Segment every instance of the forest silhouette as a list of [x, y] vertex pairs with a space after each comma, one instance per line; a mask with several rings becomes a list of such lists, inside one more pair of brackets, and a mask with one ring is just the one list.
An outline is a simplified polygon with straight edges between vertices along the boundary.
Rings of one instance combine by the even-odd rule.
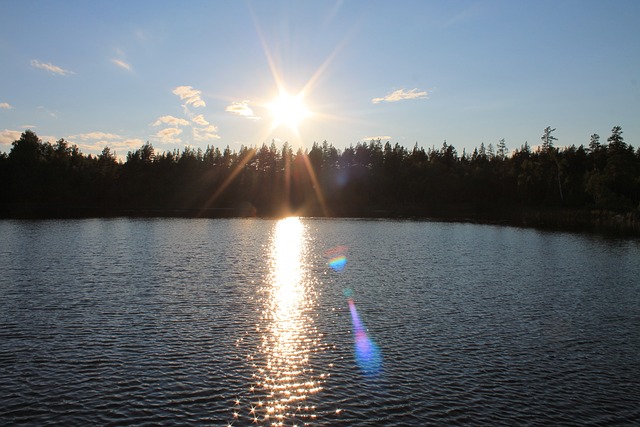
[[108, 146], [98, 155], [85, 155], [75, 146], [62, 139], [54, 143], [44, 142], [32, 131], [26, 131], [13, 143], [9, 153], [0, 153], [0, 176], [4, 189], [0, 198], [0, 216], [7, 218], [92, 217], [114, 216], [265, 217], [287, 215], [353, 217], [410, 217], [509, 223], [523, 225], [591, 228], [613, 224], [627, 232], [638, 232], [640, 219], [640, 152], [624, 141], [621, 127], [615, 125], [606, 143], [601, 143], [599, 135], [592, 135], [588, 145], [557, 147], [551, 126], [544, 129], [540, 143], [534, 150], [527, 143], [510, 152], [503, 138], [495, 146], [482, 144], [471, 153], [459, 152], [445, 141], [439, 148], [424, 149], [417, 144], [411, 149], [379, 140], [358, 143], [341, 150], [326, 142], [313, 144], [310, 150], [294, 150], [286, 141], [280, 148], [274, 142], [256, 147], [242, 146], [238, 151], [208, 146], [206, 150], [190, 148], [158, 153], [149, 142], [127, 154], [126, 161], [120, 161]]

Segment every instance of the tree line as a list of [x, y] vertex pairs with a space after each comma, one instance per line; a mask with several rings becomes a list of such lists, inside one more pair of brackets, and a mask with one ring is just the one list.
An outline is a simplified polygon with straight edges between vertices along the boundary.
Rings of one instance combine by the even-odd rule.
[[410, 149], [379, 140], [357, 143], [341, 150], [326, 142], [313, 144], [310, 150], [294, 149], [286, 142], [279, 148], [274, 142], [256, 147], [243, 146], [238, 150], [214, 147], [157, 152], [149, 142], [128, 154], [125, 161], [119, 161], [108, 146], [98, 155], [86, 155], [62, 138], [53, 144], [41, 141], [33, 131], [26, 131], [13, 144], [9, 153], [0, 153], [0, 178], [3, 184], [0, 213], [3, 217], [145, 215], [226, 216], [250, 215], [273, 216], [286, 214], [372, 217], [420, 216], [486, 218], [502, 219], [509, 212], [538, 209], [608, 210], [622, 212], [640, 212], [640, 152], [624, 141], [621, 126], [614, 126], [605, 144], [597, 134], [592, 135], [587, 145], [560, 147], [551, 127], [544, 128], [539, 146], [533, 149], [526, 143], [510, 152], [504, 140], [461, 153], [445, 141], [441, 147], [425, 149], [417, 145]]

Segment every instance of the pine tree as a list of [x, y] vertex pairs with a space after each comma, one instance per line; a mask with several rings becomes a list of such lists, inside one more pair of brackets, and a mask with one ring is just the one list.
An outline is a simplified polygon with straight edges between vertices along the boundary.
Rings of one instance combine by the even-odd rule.
[[553, 141], [557, 141], [557, 138], [551, 135], [556, 129], [552, 129], [549, 125], [544, 130], [543, 136], [541, 137], [542, 143], [542, 152], [546, 153], [550, 152], [553, 148]]

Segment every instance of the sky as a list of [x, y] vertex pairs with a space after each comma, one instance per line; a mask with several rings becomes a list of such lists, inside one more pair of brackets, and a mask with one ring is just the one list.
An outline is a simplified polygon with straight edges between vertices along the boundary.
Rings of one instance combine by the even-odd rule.
[[313, 143], [327, 141], [338, 149], [376, 138], [406, 147], [440, 148], [444, 142], [467, 154], [482, 143], [495, 145], [504, 138], [508, 149], [539, 145], [544, 127], [552, 126], [557, 146], [586, 145], [594, 132], [605, 142], [613, 126], [621, 125], [626, 143], [640, 147], [640, 2], [636, 0], [436, 1], [325, 0], [197, 1], [68, 1], [0, 0], [0, 152], [9, 152], [12, 144], [26, 128], [35, 131], [41, 139], [53, 143], [61, 138], [78, 145], [83, 154], [98, 154], [107, 145], [121, 158], [149, 141], [158, 152], [192, 148], [257, 146], [287, 142], [295, 148], [310, 149]]

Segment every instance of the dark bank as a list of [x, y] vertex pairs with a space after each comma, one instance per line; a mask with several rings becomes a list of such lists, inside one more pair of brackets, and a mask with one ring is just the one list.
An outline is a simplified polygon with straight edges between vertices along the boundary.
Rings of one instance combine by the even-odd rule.
[[440, 149], [415, 146], [411, 149], [379, 140], [362, 143], [339, 150], [327, 142], [313, 144], [311, 150], [294, 150], [287, 142], [279, 149], [274, 142], [256, 147], [241, 147], [238, 151], [208, 146], [206, 150], [189, 148], [158, 153], [150, 143], [127, 153], [126, 161], [120, 161], [108, 146], [98, 156], [82, 154], [78, 147], [60, 139], [54, 144], [40, 140], [34, 132], [26, 131], [12, 146], [11, 152], [0, 154], [0, 176], [5, 188], [0, 197], [0, 217], [12, 218], [142, 217], [274, 217], [293, 214], [303, 216], [385, 218], [411, 218], [494, 223], [531, 227], [604, 232], [633, 236], [640, 235], [640, 151], [624, 142], [621, 127], [615, 126], [605, 145], [597, 134], [592, 135], [588, 146], [555, 147], [551, 127], [544, 128], [540, 146], [534, 150], [527, 143], [510, 152], [502, 139], [495, 146], [482, 144], [470, 154], [444, 142]]

